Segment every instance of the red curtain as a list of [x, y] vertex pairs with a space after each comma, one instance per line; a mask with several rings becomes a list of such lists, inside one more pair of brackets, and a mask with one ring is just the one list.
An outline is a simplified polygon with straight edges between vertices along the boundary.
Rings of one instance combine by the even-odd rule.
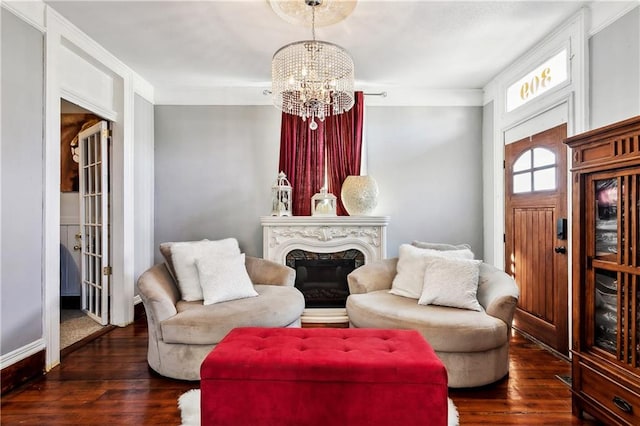
[[363, 114], [363, 92], [355, 92], [355, 102], [353, 107], [348, 111], [342, 114], [327, 117], [324, 122], [325, 140], [327, 152], [328, 186], [329, 191], [338, 197], [337, 215], [349, 215], [341, 202], [340, 192], [342, 184], [348, 175], [360, 175], [362, 140]]
[[322, 187], [324, 180], [322, 167], [324, 155], [324, 129], [321, 125], [315, 131], [309, 130], [309, 121], [303, 121], [300, 117], [282, 112], [279, 170], [285, 173], [292, 187], [292, 215], [297, 216], [311, 216], [311, 197]]
[[340, 115], [327, 117], [324, 122], [317, 120], [318, 126], [316, 130], [309, 130], [309, 121], [303, 121], [300, 117], [282, 112], [279, 169], [285, 173], [292, 186], [292, 213], [296, 216], [311, 216], [311, 197], [320, 190], [324, 183], [324, 165], [325, 149], [327, 154], [328, 186], [329, 191], [338, 197], [337, 214], [342, 216], [347, 214], [340, 200], [341, 184], [348, 175], [356, 175], [360, 173], [363, 115], [363, 92], [355, 92], [355, 104], [350, 110]]

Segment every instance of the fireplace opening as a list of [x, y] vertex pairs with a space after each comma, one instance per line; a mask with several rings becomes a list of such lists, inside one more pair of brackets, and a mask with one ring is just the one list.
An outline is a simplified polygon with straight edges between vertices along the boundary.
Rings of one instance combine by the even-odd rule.
[[286, 255], [286, 264], [296, 270], [295, 286], [304, 294], [306, 308], [344, 308], [349, 294], [347, 279], [347, 275], [355, 269], [364, 264], [364, 254], [357, 250], [351, 249], [346, 251], [331, 253], [318, 253], [301, 250], [293, 250]]

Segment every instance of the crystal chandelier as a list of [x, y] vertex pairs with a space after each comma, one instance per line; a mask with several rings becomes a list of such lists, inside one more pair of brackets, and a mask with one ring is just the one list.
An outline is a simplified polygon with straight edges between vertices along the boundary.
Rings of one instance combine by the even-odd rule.
[[309, 127], [313, 130], [317, 129], [316, 118], [322, 122], [327, 116], [340, 114], [351, 109], [354, 104], [354, 63], [346, 50], [336, 44], [315, 40], [315, 7], [321, 4], [323, 0], [303, 0], [312, 10], [312, 40], [300, 41], [283, 46], [272, 57], [272, 91], [274, 105], [284, 112], [299, 116], [304, 120], [310, 119]]

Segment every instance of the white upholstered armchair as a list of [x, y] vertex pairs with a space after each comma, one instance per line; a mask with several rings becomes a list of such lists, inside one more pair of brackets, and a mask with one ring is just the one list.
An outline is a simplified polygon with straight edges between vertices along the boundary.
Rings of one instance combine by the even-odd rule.
[[250, 297], [206, 305], [201, 301], [184, 301], [175, 280], [164, 263], [155, 265], [140, 276], [137, 285], [144, 305], [148, 323], [148, 363], [151, 368], [163, 376], [186, 380], [200, 380], [200, 366], [204, 358], [232, 328], [250, 326], [273, 327], [300, 327], [300, 317], [304, 309], [304, 297], [294, 286], [295, 271], [288, 267], [266, 260], [247, 256], [245, 260], [248, 274], [258, 295], [254, 297]]
[[414, 329], [420, 332], [431, 345], [447, 368], [449, 387], [458, 388], [482, 386], [496, 381], [507, 375], [509, 367], [509, 343], [512, 320], [519, 295], [519, 291], [513, 279], [502, 271], [488, 264], [480, 264], [477, 297], [482, 309], [478, 311], [442, 306], [417, 304], [417, 300], [390, 293], [398, 262], [398, 257], [370, 263], [355, 270], [348, 276], [350, 295], [347, 300], [346, 309], [352, 327], [371, 328]]

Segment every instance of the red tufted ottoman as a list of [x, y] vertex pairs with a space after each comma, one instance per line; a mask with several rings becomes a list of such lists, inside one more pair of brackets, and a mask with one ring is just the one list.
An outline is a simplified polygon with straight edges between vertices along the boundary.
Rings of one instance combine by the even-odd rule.
[[418, 332], [407, 330], [317, 328], [313, 329], [289, 328], [238, 328], [231, 331], [206, 357], [201, 367], [201, 407], [202, 425], [272, 426], [295, 425], [351, 426], [358, 425], [447, 425], [447, 374], [445, 368], [430, 346]]

